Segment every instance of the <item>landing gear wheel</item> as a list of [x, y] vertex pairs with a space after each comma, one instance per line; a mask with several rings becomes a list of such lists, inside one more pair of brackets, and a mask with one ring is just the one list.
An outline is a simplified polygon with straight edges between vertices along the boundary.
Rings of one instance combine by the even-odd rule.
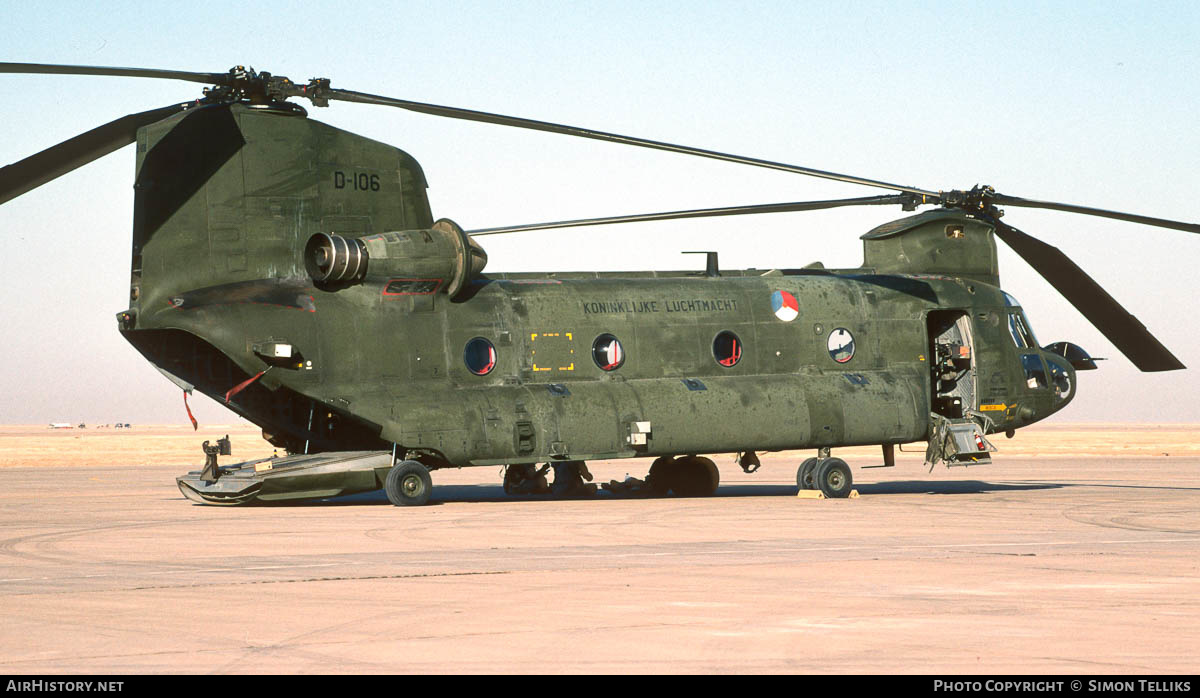
[[807, 490], [817, 489], [814, 473], [820, 461], [814, 457], [805, 460], [799, 467], [797, 471], [796, 480], [797, 484], [800, 489]]
[[391, 468], [385, 480], [385, 491], [390, 502], [397, 506], [418, 506], [425, 505], [429, 500], [432, 490], [432, 481], [428, 469], [422, 464], [416, 461], [402, 461]]
[[852, 486], [852, 478], [849, 466], [839, 458], [829, 458], [821, 462], [816, 471], [815, 477], [816, 485], [827, 498], [845, 498], [849, 496]]
[[676, 466], [676, 462], [673, 456], [663, 456], [656, 459], [652, 464], [645, 479], [647, 485], [654, 496], [662, 497], [667, 495], [672, 488]]
[[676, 460], [672, 488], [677, 496], [690, 497], [710, 496], [715, 493], [719, 485], [719, 471], [714, 462], [708, 458], [692, 456]]

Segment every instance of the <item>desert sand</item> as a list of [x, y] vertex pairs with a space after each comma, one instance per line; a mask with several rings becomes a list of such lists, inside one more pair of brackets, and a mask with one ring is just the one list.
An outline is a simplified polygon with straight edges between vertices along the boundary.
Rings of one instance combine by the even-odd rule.
[[[901, 453], [895, 469], [862, 468], [880, 462], [876, 449], [837, 450], [853, 467], [858, 499], [816, 500], [795, 497], [794, 470], [809, 453], [768, 454], [759, 473], [744, 475], [728, 454], [717, 457], [723, 484], [715, 497], [701, 499], [596, 497], [580, 501], [503, 495], [498, 467], [437, 471], [432, 506], [400, 509], [375, 492], [334, 503], [230, 508], [194, 505], [178, 494], [173, 477], [202, 463], [200, 441], [232, 435], [233, 462], [272, 454], [272, 448], [246, 426], [144, 427], [52, 431], [41, 425], [0, 429], [0, 664], [8, 673], [133, 672], [463, 672], [1195, 673], [1200, 666], [1200, 432], [1195, 425], [1050, 425], [998, 438], [994, 464], [929, 472], [918, 453]], [[647, 460], [590, 463], [598, 481], [644, 475]]]

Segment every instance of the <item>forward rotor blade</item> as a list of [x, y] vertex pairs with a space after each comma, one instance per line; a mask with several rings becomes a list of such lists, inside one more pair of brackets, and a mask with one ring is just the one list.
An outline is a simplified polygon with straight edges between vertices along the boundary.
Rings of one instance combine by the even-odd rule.
[[1077, 213], [1185, 231], [1195, 233], [1200, 233], [1200, 224], [1188, 223], [1159, 218], [1055, 202], [1038, 201], [1000, 194], [996, 194], [989, 198], [996, 204], [1013, 206], [1054, 210]]
[[551, 222], [473, 230], [467, 233], [472, 236], [479, 236], [549, 229], [680, 219], [804, 211], [824, 209], [847, 206], [870, 205], [903, 204], [911, 199], [906, 195], [886, 195], [882, 196], [820, 201], [751, 205], [675, 211]]
[[1184, 365], [1146, 329], [1138, 319], [1127, 311], [1098, 284], [1060, 250], [1008, 225], [992, 219], [997, 235], [1037, 271], [1077, 309], [1134, 364], [1142, 371], [1148, 372], [1184, 369]]
[[639, 138], [566, 125], [464, 109], [410, 101], [339, 89], [327, 89], [320, 94], [328, 99], [396, 107], [425, 114], [561, 134], [665, 151], [784, 171], [838, 181], [876, 187], [931, 197], [934, 204], [940, 193], [921, 189], [798, 166]]
[[88, 75], [133, 77], [182, 80], [207, 84], [228, 84], [230, 77], [229, 73], [202, 73], [155, 69], [111, 67], [18, 63], [0, 62], [0, 73]]
[[140, 127], [156, 122], [184, 109], [186, 105], [180, 104], [125, 116], [72, 138], [10, 165], [0, 168], [0, 205], [56, 178], [135, 141], [137, 132]]

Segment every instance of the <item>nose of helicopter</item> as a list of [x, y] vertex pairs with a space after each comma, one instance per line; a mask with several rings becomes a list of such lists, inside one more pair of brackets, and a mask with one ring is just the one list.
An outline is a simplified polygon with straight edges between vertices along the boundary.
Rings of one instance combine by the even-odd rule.
[[[1030, 376], [1030, 364], [1038, 364], [1038, 375], [1030, 381], [1029, 399], [1021, 407], [1018, 414], [1019, 419], [1026, 425], [1042, 420], [1066, 407], [1074, 398], [1077, 392], [1076, 369], [1073, 362], [1056, 352], [1044, 349], [1040, 352], [1040, 358], [1035, 354], [1027, 354], [1023, 356], [1027, 376]], [[1048, 374], [1040, 374], [1040, 365], [1044, 359]], [[1077, 349], [1077, 345], [1069, 345]], [[1085, 356], [1087, 354], [1078, 349]]]

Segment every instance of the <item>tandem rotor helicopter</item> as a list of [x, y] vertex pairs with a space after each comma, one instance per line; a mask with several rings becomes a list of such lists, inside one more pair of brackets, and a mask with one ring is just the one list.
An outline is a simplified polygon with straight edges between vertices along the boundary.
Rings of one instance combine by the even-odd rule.
[[[1076, 372], [1097, 368], [1089, 353], [1069, 341], [1040, 346], [1020, 305], [999, 287], [996, 237], [1030, 264], [1143, 372], [1183, 369], [1182, 363], [1063, 252], [1003, 222], [1000, 206], [1052, 209], [1198, 233], [1197, 224], [1006, 195], [988, 187], [935, 191], [607, 132], [332, 88], [327, 78], [297, 84], [284, 77], [238, 67], [223, 73], [0, 62], [0, 73], [120, 76], [183, 80], [208, 85], [194, 101], [127, 115], [0, 169], [0, 204], [130, 143], [138, 144], [128, 308], [116, 313], [119, 332], [186, 394], [198, 389], [258, 426], [288, 456], [219, 467], [229, 442], [204, 443], [207, 465], [176, 480], [183, 494], [194, 501], [221, 504], [327, 497], [383, 488], [394, 505], [424, 505], [432, 493], [431, 470], [504, 464], [506, 492], [586, 491], [586, 460], [653, 457], [643, 490], [657, 495], [708, 496], [719, 487], [718, 469], [704, 454], [735, 453], [747, 473], [758, 469], [757, 451], [818, 449], [797, 471], [797, 485], [842, 498], [851, 492], [852, 472], [831, 448], [879, 444], [889, 466], [897, 444], [927, 441], [926, 462], [960, 466], [990, 462], [989, 434], [1009, 433], [1065, 408], [1076, 394]], [[431, 213], [421, 166], [402, 150], [310, 119], [295, 97], [321, 108], [342, 100], [660, 150], [890, 190], [877, 196], [615, 216], [468, 231]], [[478, 240], [486, 235], [617, 223], [799, 211], [863, 205], [934, 206], [863, 234], [863, 266], [728, 270], [709, 252], [703, 270], [622, 272], [484, 273], [487, 257]]]

